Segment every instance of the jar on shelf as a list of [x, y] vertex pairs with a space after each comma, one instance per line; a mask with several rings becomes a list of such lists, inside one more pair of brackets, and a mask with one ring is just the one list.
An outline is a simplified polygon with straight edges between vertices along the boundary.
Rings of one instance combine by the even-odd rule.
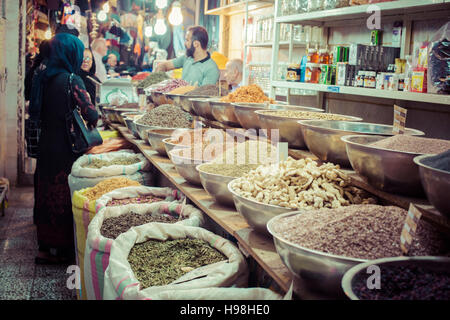
[[376, 72], [372, 71], [367, 71], [366, 73], [365, 71], [364, 83], [364, 87], [367, 88], [376, 88]]
[[321, 71], [320, 66], [320, 64], [316, 63], [308, 63], [306, 64], [305, 75], [305, 82], [308, 83], [316, 83], [316, 85], [319, 81]]
[[299, 64], [290, 64], [287, 69], [286, 80], [289, 81], [299, 82], [300, 80], [301, 69]]
[[319, 54], [317, 50], [318, 49], [313, 48], [309, 48], [308, 51], [307, 62], [310, 63], [319, 63]]
[[322, 64], [330, 64], [330, 57], [329, 53], [327, 49], [320, 49], [319, 52], [319, 63]]
[[357, 76], [356, 79], [356, 87], [364, 87], [365, 71], [359, 71]]

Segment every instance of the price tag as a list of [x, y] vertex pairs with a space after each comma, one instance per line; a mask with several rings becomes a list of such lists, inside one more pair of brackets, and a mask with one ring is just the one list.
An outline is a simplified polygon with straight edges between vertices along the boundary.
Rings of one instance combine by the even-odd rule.
[[394, 105], [394, 117], [393, 128], [393, 132], [397, 134], [402, 134], [405, 132], [407, 109]]
[[400, 239], [400, 243], [401, 249], [404, 255], [407, 255], [409, 251], [411, 245], [420, 219], [422, 214], [411, 202], [408, 212], [401, 234]]
[[280, 142], [277, 144], [278, 156], [278, 162], [284, 161], [287, 159], [288, 155], [288, 143], [286, 142]]
[[329, 92], [339, 93], [340, 91], [340, 87], [338, 86], [328, 86], [327, 89], [328, 93]]

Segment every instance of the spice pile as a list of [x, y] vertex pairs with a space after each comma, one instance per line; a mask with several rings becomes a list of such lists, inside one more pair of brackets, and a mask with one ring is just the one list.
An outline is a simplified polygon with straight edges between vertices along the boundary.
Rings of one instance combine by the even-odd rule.
[[279, 111], [266, 110], [262, 111], [259, 111], [265, 115], [285, 118], [300, 119], [308, 119], [331, 120], [339, 120], [344, 121], [352, 119], [343, 115], [317, 112], [304, 111], [286, 110]]
[[255, 170], [251, 171], [242, 177], [236, 180], [232, 187], [235, 192], [243, 197], [266, 204], [281, 206], [292, 209], [309, 210], [323, 208], [336, 208], [352, 204], [369, 203], [375, 203], [376, 199], [372, 198], [364, 191], [355, 187], [350, 185], [350, 178], [340, 170], [338, 166], [331, 163], [326, 163], [320, 166], [314, 161], [308, 158], [298, 160], [288, 157], [287, 160], [271, 165], [260, 166]]
[[97, 158], [93, 159], [90, 163], [88, 163], [81, 166], [85, 168], [90, 168], [101, 169], [99, 168], [115, 165], [129, 165], [141, 162], [142, 160], [140, 159], [136, 156], [132, 157], [124, 158], [118, 158], [111, 160], [105, 160]]
[[[176, 218], [168, 215], [152, 215], [152, 213], [140, 214], [133, 212], [131, 212], [115, 217], [108, 218], [103, 221], [100, 232], [102, 236], [115, 240], [119, 235], [127, 231], [131, 228], [137, 226], [152, 222], [173, 223], [180, 221]], [[182, 220], [181, 216], [179, 220]]]
[[148, 87], [152, 85], [163, 81], [169, 79], [168, 75], [164, 72], [152, 72], [143, 80], [142, 80], [137, 84], [137, 88], [143, 89]]
[[187, 85], [189, 86], [181, 86], [170, 91], [169, 93], [172, 94], [185, 94], [195, 89], [196, 87]]
[[184, 238], [186, 239], [166, 240], [168, 241], [151, 240], [135, 245], [130, 251], [128, 258], [131, 268], [139, 281], [142, 289], [154, 286], [160, 286], [169, 284], [182, 276], [186, 273], [200, 267], [218, 262], [228, 258], [217, 250], [209, 245], [206, 241], [199, 239]]
[[403, 152], [407, 152], [425, 154], [438, 154], [446, 151], [450, 149], [450, 140], [427, 138], [420, 137], [402, 134], [398, 134], [375, 142], [370, 144], [369, 146]]
[[109, 201], [106, 205], [107, 206], [115, 206], [131, 204], [135, 203], [140, 204], [157, 202], [165, 200], [164, 199], [156, 197], [152, 195], [146, 195], [144, 196], [136, 197], [132, 198], [118, 199], [113, 199]]
[[444, 152], [435, 156], [424, 159], [422, 161], [423, 164], [433, 168], [450, 172], [450, 150], [445, 152]]
[[164, 104], [157, 107], [151, 110], [146, 113], [139, 119], [136, 122], [143, 125], [152, 126], [172, 128], [190, 128], [192, 125], [192, 116], [188, 113], [184, 111], [179, 107], [168, 104]]
[[380, 282], [380, 289], [368, 289], [367, 282], [368, 275], [364, 273], [360, 273], [354, 278], [353, 289], [354, 293], [362, 300], [450, 300], [450, 272], [443, 270], [438, 272], [429, 270], [429, 268], [412, 265], [407, 266], [381, 265], [380, 268], [381, 275]]
[[160, 93], [164, 93], [169, 92], [179, 87], [185, 86], [189, 86], [190, 84], [184, 80], [182, 79], [173, 79], [169, 80], [160, 86], [157, 87], [155, 91]]
[[[188, 92], [186, 95], [190, 95], [207, 96], [216, 96], [216, 97], [220, 96], [219, 91], [219, 86], [215, 85], [205, 85], [197, 88], [193, 90]], [[220, 92], [222, 96], [226, 96], [229, 93], [227, 89], [223, 88], [222, 87], [221, 92]]]
[[226, 96], [220, 99], [220, 101], [233, 103], [238, 102], [261, 103], [268, 102], [275, 103], [275, 101], [266, 96], [261, 88], [255, 84], [251, 84], [253, 85], [239, 87], [235, 91], [230, 93]]
[[241, 177], [250, 171], [255, 169], [260, 165], [256, 164], [245, 164], [241, 165], [231, 164], [216, 164], [212, 162], [211, 163], [203, 164], [199, 169], [207, 173], [216, 174], [236, 178]]
[[[334, 209], [325, 209], [306, 211], [296, 215], [280, 219], [277, 224], [273, 225], [274, 232], [284, 239], [300, 246], [330, 254], [360, 259], [377, 259], [386, 257], [401, 256], [400, 237], [407, 213], [404, 209], [393, 206], [367, 205], [351, 205], [351, 206]], [[411, 255], [418, 256], [447, 254], [450, 249], [448, 240], [424, 220], [420, 220], [410, 251]]]
[[186, 146], [195, 146], [201, 144], [220, 143], [224, 143], [226, 140], [226, 131], [219, 129], [213, 129], [209, 128], [207, 129], [196, 129], [182, 132], [171, 139], [167, 142], [174, 144]]
[[228, 148], [226, 152], [219, 158], [215, 159], [214, 163], [221, 164], [233, 164], [237, 165], [248, 164], [270, 164], [278, 162], [278, 157], [277, 148], [268, 142], [264, 141], [254, 140], [249, 140], [242, 143], [233, 144], [233, 148]]
[[138, 182], [124, 177], [117, 178], [112, 178], [104, 180], [99, 183], [93, 187], [86, 190], [83, 194], [89, 201], [93, 201], [99, 199], [103, 195], [113, 190], [125, 187], [132, 186], [138, 186], [142, 185]]

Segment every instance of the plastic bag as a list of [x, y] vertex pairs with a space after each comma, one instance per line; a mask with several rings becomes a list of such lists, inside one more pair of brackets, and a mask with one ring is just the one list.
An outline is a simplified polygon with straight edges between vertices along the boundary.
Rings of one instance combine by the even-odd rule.
[[432, 38], [428, 47], [428, 71], [427, 78], [428, 76], [427, 87], [428, 93], [449, 94], [450, 92], [450, 21], [440, 28]]
[[[105, 300], [121, 299], [126, 300], [156, 299], [165, 293], [165, 299], [177, 298], [170, 295], [172, 290], [183, 290], [183, 296], [187, 299], [196, 299], [198, 290], [204, 289], [204, 297], [210, 288], [225, 287], [246, 287], [248, 283], [248, 266], [239, 249], [231, 242], [203, 228], [185, 226], [160, 223], [149, 223], [131, 229], [118, 237], [112, 245], [109, 263], [105, 273], [104, 288], [103, 295]], [[128, 256], [130, 251], [136, 243], [141, 243], [151, 239], [164, 240], [189, 238], [202, 239], [224, 254], [229, 259], [217, 263], [201, 267], [189, 272], [170, 284], [162, 286], [155, 286], [142, 289], [128, 261]], [[199, 289], [193, 291], [190, 289]]]
[[[176, 201], [172, 202], [162, 201], [149, 204], [130, 204], [121, 206], [107, 207], [103, 207], [93, 218], [88, 228], [84, 260], [84, 283], [86, 290], [88, 300], [103, 300], [104, 272], [108, 266], [111, 247], [115, 240], [104, 237], [101, 233], [101, 228], [104, 220], [108, 218], [115, 217], [131, 212], [139, 214], [168, 215], [175, 217], [182, 215], [184, 219], [174, 223], [178, 224], [196, 227], [201, 227], [206, 223], [202, 212], [191, 205], [186, 205]], [[126, 189], [135, 189], [135, 187], [125, 188], [116, 190], [122, 193]], [[168, 188], [159, 188], [162, 189], [170, 189]]]

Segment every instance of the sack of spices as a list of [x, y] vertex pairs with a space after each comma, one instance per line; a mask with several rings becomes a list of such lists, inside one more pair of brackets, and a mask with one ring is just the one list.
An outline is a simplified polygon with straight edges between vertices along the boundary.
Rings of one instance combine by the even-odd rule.
[[83, 189], [75, 191], [72, 197], [72, 208], [75, 231], [76, 253], [77, 264], [80, 268], [81, 282], [82, 286], [81, 291], [77, 293], [79, 299], [86, 299], [86, 292], [83, 285], [84, 273], [83, 269], [84, 263], [83, 261], [84, 257], [85, 244], [87, 236], [89, 223], [94, 217], [96, 212], [95, 207], [96, 200], [100, 198], [104, 194], [120, 188], [132, 186], [140, 186], [139, 182], [123, 177], [113, 177], [100, 182], [93, 187]]
[[76, 190], [92, 187], [106, 179], [116, 177], [123, 177], [137, 181], [142, 185], [153, 185], [153, 175], [151, 172], [151, 164], [141, 153], [135, 153], [131, 150], [119, 150], [121, 151], [99, 154], [87, 154], [82, 156], [74, 162], [68, 181], [72, 197]]
[[[133, 203], [125, 205], [113, 206], [103, 206], [94, 217], [89, 225], [86, 243], [84, 262], [84, 282], [88, 300], [103, 300], [104, 273], [108, 265], [111, 247], [116, 238], [121, 234], [127, 231], [132, 227], [152, 222], [159, 222], [179, 224], [189, 226], [200, 227], [204, 225], [205, 220], [202, 212], [191, 205], [187, 205], [176, 201], [171, 202], [165, 201], [161, 201], [148, 204]], [[114, 193], [125, 194], [132, 194], [131, 190], [146, 187], [130, 187], [120, 189], [107, 194], [110, 195]], [[171, 189], [167, 188], [159, 188], [162, 189]]]
[[177, 298], [169, 292], [176, 290], [183, 290], [184, 299], [197, 299], [198, 290], [203, 290], [207, 293], [210, 288], [225, 287], [248, 287], [248, 266], [239, 249], [231, 242], [203, 228], [153, 222], [132, 228], [118, 237], [111, 246], [109, 264], [105, 272], [103, 298], [107, 300], [120, 299], [127, 300], [158, 299], [165, 293], [164, 299], [170, 299]]

